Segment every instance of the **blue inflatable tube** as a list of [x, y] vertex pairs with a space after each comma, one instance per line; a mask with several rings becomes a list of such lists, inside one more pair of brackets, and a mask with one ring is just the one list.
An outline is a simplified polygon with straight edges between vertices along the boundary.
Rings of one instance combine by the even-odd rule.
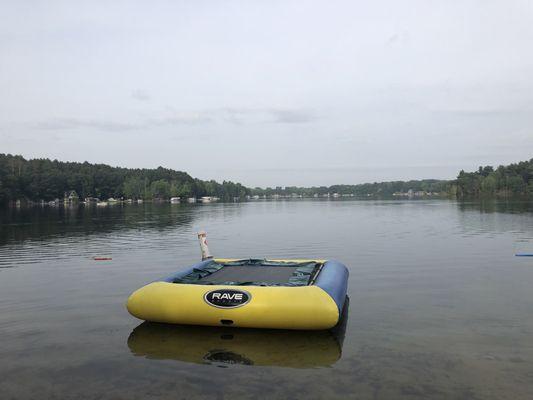
[[317, 279], [314, 284], [324, 290], [336, 303], [340, 314], [342, 314], [347, 292], [347, 288], [349, 272], [344, 264], [334, 260], [330, 260], [325, 263]]

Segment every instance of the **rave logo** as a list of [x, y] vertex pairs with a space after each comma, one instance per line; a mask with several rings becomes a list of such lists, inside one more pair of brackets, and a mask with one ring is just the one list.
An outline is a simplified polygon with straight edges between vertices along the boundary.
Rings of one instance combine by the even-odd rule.
[[204, 296], [204, 300], [209, 304], [216, 307], [223, 308], [236, 308], [244, 305], [250, 301], [251, 296], [248, 292], [239, 290], [229, 289], [220, 289], [207, 292]]

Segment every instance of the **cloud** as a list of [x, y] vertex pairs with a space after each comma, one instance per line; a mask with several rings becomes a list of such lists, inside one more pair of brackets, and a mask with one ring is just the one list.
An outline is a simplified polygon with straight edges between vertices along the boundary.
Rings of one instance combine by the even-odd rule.
[[179, 113], [168, 117], [160, 118], [152, 118], [141, 121], [133, 122], [126, 122], [104, 119], [65, 118], [54, 118], [30, 124], [31, 127], [40, 130], [48, 130], [52, 131], [63, 130], [73, 130], [85, 128], [91, 128], [99, 131], [118, 132], [126, 132], [150, 128], [166, 126], [187, 125], [206, 123], [211, 121], [210, 117], [201, 113]]
[[147, 123], [148, 126], [163, 126], [188, 125], [209, 123], [214, 121], [213, 116], [206, 112], [198, 111], [200, 112], [196, 112], [181, 112], [173, 113], [170, 117], [158, 118], [150, 119]]
[[70, 130], [82, 128], [93, 128], [98, 130], [116, 132], [129, 131], [139, 129], [143, 126], [139, 125], [140, 124], [119, 122], [108, 120], [83, 119], [75, 118], [55, 118], [53, 119], [38, 122], [31, 125], [35, 128], [43, 130]]
[[393, 44], [399, 40], [400, 36], [400, 35], [396, 33], [396, 34], [391, 35], [386, 41], [387, 45], [389, 45]]
[[289, 124], [306, 123], [311, 122], [317, 119], [317, 117], [315, 113], [309, 110], [298, 110], [276, 109], [269, 110], [272, 117], [274, 123]]
[[404, 30], [403, 30], [399, 32], [396, 32], [388, 37], [385, 43], [386, 47], [394, 46], [400, 43], [409, 41], [409, 35], [408, 31]]
[[317, 119], [315, 113], [309, 110], [303, 109], [264, 108], [253, 109], [245, 108], [226, 108], [213, 112], [227, 122], [236, 124], [255, 123], [270, 123], [287, 124], [306, 123], [311, 122]]
[[151, 97], [148, 92], [145, 91], [140, 89], [137, 89], [132, 92], [131, 97], [139, 101], [146, 102], [150, 100], [152, 98]]
[[60, 130], [73, 130], [85, 128], [91, 128], [99, 131], [116, 132], [124, 132], [168, 126], [190, 125], [228, 123], [237, 125], [273, 123], [278, 124], [293, 124], [308, 123], [317, 119], [316, 113], [302, 109], [283, 109], [273, 108], [267, 109], [225, 108], [194, 111], [175, 111], [164, 117], [156, 117], [134, 122], [105, 119], [77, 118], [73, 117], [65, 118], [55, 118], [31, 123], [30, 126], [35, 129], [55, 131]]
[[488, 117], [503, 116], [510, 116], [518, 114], [530, 114], [532, 110], [527, 107], [514, 108], [508, 107], [489, 107], [474, 105], [467, 105], [460, 107], [430, 107], [428, 110], [437, 115], [441, 114], [451, 116], [479, 117], [483, 117], [490, 116]]

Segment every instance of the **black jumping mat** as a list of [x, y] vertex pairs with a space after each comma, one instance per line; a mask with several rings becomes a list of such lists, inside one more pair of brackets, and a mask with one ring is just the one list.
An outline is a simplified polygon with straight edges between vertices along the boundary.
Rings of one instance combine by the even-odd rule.
[[319, 272], [322, 264], [314, 261], [298, 263], [252, 259], [246, 259], [222, 263], [213, 260], [196, 267], [185, 275], [173, 280], [174, 283], [198, 284], [209, 285], [213, 284], [226, 285], [249, 285], [272, 286], [305, 286], [311, 284], [314, 279]]

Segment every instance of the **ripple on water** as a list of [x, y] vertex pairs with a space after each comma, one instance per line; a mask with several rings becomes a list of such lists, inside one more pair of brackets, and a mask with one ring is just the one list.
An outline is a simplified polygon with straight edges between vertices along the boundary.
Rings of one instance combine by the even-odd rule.
[[[0, 325], [2, 336], [0, 351], [0, 390], [8, 398], [33, 398], [39, 392], [42, 398], [132, 398], [217, 397], [261, 398], [266, 393], [279, 398], [435, 398], [532, 399], [533, 393], [531, 374], [533, 339], [533, 268], [511, 256], [517, 245], [524, 249], [533, 239], [533, 217], [529, 211], [522, 213], [480, 209], [451, 202], [279, 201], [192, 207], [155, 205], [94, 209], [72, 214], [47, 209], [21, 219], [14, 214], [0, 228]], [[133, 289], [199, 259], [195, 231], [206, 228], [214, 255], [253, 257], [304, 257], [337, 258], [350, 268], [350, 310], [342, 345], [329, 335], [232, 335], [201, 329], [140, 329], [124, 308], [124, 301]], [[91, 260], [96, 255], [109, 255], [114, 259], [105, 263]]]

